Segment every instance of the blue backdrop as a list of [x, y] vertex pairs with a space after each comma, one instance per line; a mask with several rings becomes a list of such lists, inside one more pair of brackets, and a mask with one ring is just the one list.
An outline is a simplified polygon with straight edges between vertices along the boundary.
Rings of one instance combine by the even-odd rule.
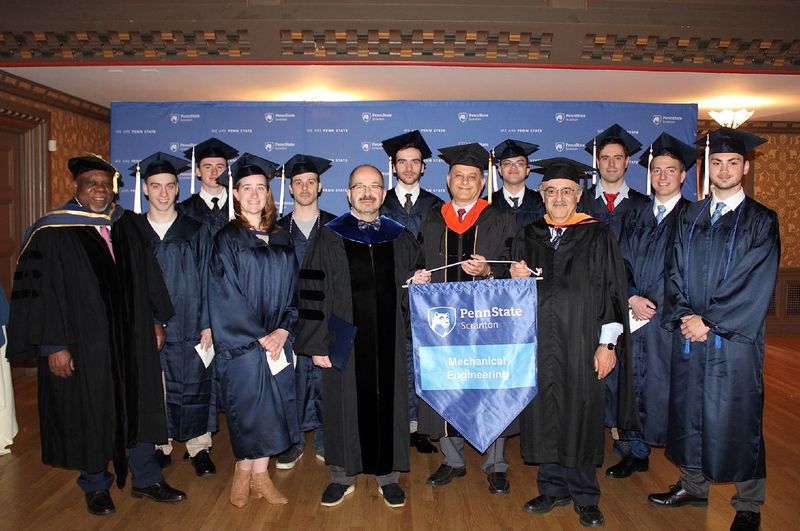
[[[435, 157], [429, 159], [422, 186], [447, 199], [445, 183], [447, 167], [436, 155], [439, 147], [479, 141], [487, 150], [508, 137], [541, 145], [531, 159], [565, 156], [592, 165], [591, 156], [583, 148], [584, 143], [613, 123], [619, 123], [646, 146], [664, 131], [690, 144], [696, 137], [697, 109], [696, 104], [650, 104], [583, 102], [487, 101], [389, 101], [383, 102], [294, 103], [236, 102], [112, 103], [111, 162], [121, 170], [156, 151], [178, 154], [212, 135], [243, 151], [247, 151], [281, 164], [298, 152], [333, 159], [334, 165], [322, 178], [325, 189], [320, 201], [323, 209], [339, 215], [347, 209], [344, 191], [348, 174], [358, 164], [369, 163], [379, 167], [388, 177], [388, 160], [380, 144], [381, 140], [415, 129], [421, 130]], [[646, 169], [632, 163], [625, 178], [633, 188], [645, 192]], [[124, 178], [119, 200], [125, 207], [132, 208], [134, 179]], [[696, 199], [696, 176], [692, 167], [682, 191], [687, 198]], [[189, 171], [180, 176], [182, 200], [190, 195]], [[527, 186], [537, 188], [541, 176], [532, 173]], [[274, 198], [279, 201], [279, 178], [273, 182]], [[285, 212], [291, 211], [292, 201], [287, 189]]]

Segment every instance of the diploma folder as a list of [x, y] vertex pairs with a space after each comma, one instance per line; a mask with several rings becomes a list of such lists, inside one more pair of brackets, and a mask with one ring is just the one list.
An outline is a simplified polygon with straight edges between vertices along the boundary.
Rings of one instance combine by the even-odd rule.
[[328, 328], [333, 337], [329, 347], [328, 355], [332, 365], [336, 369], [341, 372], [345, 371], [353, 345], [355, 335], [357, 331], [357, 327], [332, 314], [328, 321]]

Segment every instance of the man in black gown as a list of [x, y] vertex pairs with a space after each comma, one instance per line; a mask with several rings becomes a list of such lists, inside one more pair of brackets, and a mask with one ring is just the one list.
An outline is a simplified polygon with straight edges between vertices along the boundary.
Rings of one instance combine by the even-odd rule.
[[600, 490], [595, 468], [602, 464], [604, 455], [604, 417], [606, 384], [603, 380], [615, 372], [619, 393], [616, 425], [626, 429], [638, 428], [631, 377], [629, 335], [627, 331], [627, 289], [624, 266], [618, 245], [608, 226], [584, 214], [575, 214], [581, 191], [579, 182], [591, 168], [566, 158], [542, 160], [544, 177], [540, 188], [548, 214], [518, 233], [513, 244], [511, 274], [513, 278], [530, 277], [529, 267], [540, 271], [541, 280], [538, 284], [537, 361], [538, 394], [520, 415], [521, 451], [525, 462], [538, 463], [538, 496], [524, 504], [524, 511], [540, 515], [572, 501], [582, 526], [604, 527], [604, 517], [599, 507]]
[[649, 495], [650, 502], [659, 506], [706, 505], [710, 482], [735, 482], [737, 492], [731, 501], [737, 511], [731, 530], [758, 530], [760, 523], [760, 507], [764, 503], [766, 475], [763, 423], [764, 390], [763, 379], [765, 319], [769, 307], [780, 261], [780, 242], [777, 213], [745, 195], [741, 182], [750, 169], [749, 152], [766, 140], [746, 132], [723, 128], [709, 135], [709, 175], [714, 193], [708, 198], [689, 206], [677, 222], [673, 244], [666, 268], [665, 306], [662, 326], [673, 332], [670, 397], [666, 455], [681, 467], [680, 480], [667, 492]]
[[158, 264], [146, 240], [143, 218], [114, 204], [116, 169], [95, 155], [70, 159], [69, 168], [75, 178], [75, 195], [72, 200], [39, 219], [27, 232], [15, 276], [10, 315], [8, 357], [34, 356], [38, 358], [38, 396], [43, 463], [53, 466], [81, 469], [78, 484], [84, 492], [89, 513], [103, 516], [116, 511], [108, 490], [115, 479], [107, 470], [108, 460], [113, 460], [118, 487], [124, 486], [128, 465], [132, 473], [132, 495], [172, 503], [186, 498], [184, 493], [168, 486], [154, 457], [154, 444], [167, 442], [162, 381], [158, 353], [164, 341], [163, 325], [174, 313]]
[[[297, 332], [296, 352], [310, 356], [323, 373], [323, 425], [325, 436], [325, 458], [330, 468], [332, 480], [322, 495], [322, 506], [336, 506], [354, 489], [357, 474], [374, 474], [385, 503], [391, 507], [403, 507], [406, 497], [398, 483], [400, 472], [409, 470], [409, 434], [407, 388], [406, 345], [408, 334], [407, 295], [401, 287], [423, 263], [418, 242], [402, 225], [378, 213], [385, 193], [382, 173], [376, 167], [363, 165], [355, 168], [349, 178], [348, 198], [352, 210], [322, 227], [306, 258], [300, 277], [300, 320]], [[348, 345], [337, 350], [332, 335], [344, 332], [356, 327], [352, 348]]]

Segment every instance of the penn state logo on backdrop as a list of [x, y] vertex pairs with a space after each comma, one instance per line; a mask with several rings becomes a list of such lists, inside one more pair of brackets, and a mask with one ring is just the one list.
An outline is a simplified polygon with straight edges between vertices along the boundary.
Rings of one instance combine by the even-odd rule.
[[459, 112], [458, 115], [458, 120], [463, 123], [467, 121], [468, 115], [466, 112]]
[[265, 113], [264, 116], [266, 122], [268, 123], [272, 123], [274, 120], [274, 114], [272, 113]]
[[176, 153], [179, 149], [179, 143], [176, 142], [172, 142], [169, 144], [169, 148], [172, 153]]
[[178, 113], [172, 113], [169, 115], [169, 119], [170, 123], [175, 124], [177, 124], [178, 123], [180, 118]]
[[428, 322], [432, 331], [441, 337], [445, 337], [451, 333], [454, 329], [456, 324], [456, 309], [452, 307], [433, 307], [428, 309]]
[[563, 123], [565, 120], [565, 114], [560, 112], [559, 113], [555, 113], [555, 121], [558, 123]]
[[369, 112], [362, 112], [361, 117], [362, 121], [365, 122], [365, 123], [370, 121], [371, 116]]
[[366, 152], [370, 151], [371, 145], [369, 141], [364, 141], [362, 142], [361, 143], [361, 149]]
[[272, 142], [265, 142], [264, 147], [267, 152], [270, 152], [274, 150], [274, 143]]
[[555, 144], [555, 148], [557, 152], [563, 152], [565, 149], [565, 143], [563, 142], [556, 142]]
[[660, 115], [653, 115], [652, 118], [652, 123], [655, 125], [660, 125], [662, 121], [662, 116]]

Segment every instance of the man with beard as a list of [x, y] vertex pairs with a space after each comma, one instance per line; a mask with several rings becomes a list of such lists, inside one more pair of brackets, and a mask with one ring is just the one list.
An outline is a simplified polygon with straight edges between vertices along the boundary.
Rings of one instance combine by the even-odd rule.
[[[422, 264], [421, 252], [413, 235], [397, 222], [378, 214], [385, 193], [382, 173], [373, 166], [361, 165], [350, 173], [347, 195], [352, 210], [322, 227], [307, 255], [300, 276], [300, 321], [297, 332], [297, 352], [310, 356], [323, 373], [323, 426], [325, 434], [325, 457], [333, 478], [320, 499], [323, 506], [336, 506], [354, 489], [357, 474], [374, 474], [385, 503], [391, 507], [403, 507], [406, 497], [398, 483], [400, 472], [409, 470], [407, 375], [405, 356], [408, 333], [407, 296], [401, 286]], [[345, 361], [331, 354], [334, 330], [354, 330], [352, 349], [348, 347]], [[332, 359], [337, 362], [337, 368], [332, 368]]]
[[211, 432], [217, 431], [216, 395], [213, 384], [213, 359], [206, 365], [194, 347], [199, 343], [205, 351], [212, 345], [212, 341], [207, 303], [207, 271], [212, 243], [207, 228], [201, 223], [176, 211], [176, 201], [179, 191], [178, 175], [190, 167], [185, 160], [160, 152], [147, 157], [131, 168], [133, 175], [140, 174], [149, 206], [145, 217], [148, 227], [147, 236], [161, 268], [170, 297], [175, 307], [176, 315], [167, 323], [165, 345], [161, 352], [161, 365], [164, 376], [169, 443], [157, 447], [156, 456], [162, 467], [170, 466], [173, 448], [172, 439], [186, 441], [186, 450], [198, 477], [213, 476], [217, 471], [209, 455], [212, 445]]
[[[291, 238], [298, 264], [301, 268], [308, 249], [318, 234], [321, 227], [335, 218], [333, 214], [320, 210], [318, 200], [322, 190], [321, 175], [331, 167], [332, 161], [320, 157], [298, 154], [289, 159], [284, 165], [284, 175], [290, 180], [289, 189], [296, 205], [292, 212], [277, 221], [278, 226], [282, 227]], [[309, 356], [296, 357], [296, 384], [298, 419], [301, 432], [314, 431], [314, 448], [318, 459], [324, 461], [324, 449], [321, 404], [321, 370], [313, 364]], [[291, 447], [276, 458], [276, 469], [286, 470], [293, 469], [303, 454], [306, 440], [302, 436], [299, 444]]]
[[493, 152], [503, 184], [502, 188], [495, 193], [492, 204], [499, 209], [508, 210], [513, 214], [519, 229], [541, 218], [545, 212], [544, 204], [540, 194], [525, 186], [525, 181], [530, 173], [529, 156], [538, 150], [538, 145], [516, 140], [508, 139], [495, 146]]
[[9, 327], [8, 357], [37, 356], [38, 364], [39, 414], [43, 463], [53, 466], [80, 469], [78, 484], [84, 492], [89, 513], [103, 516], [116, 511], [108, 490], [115, 479], [107, 470], [108, 460], [113, 460], [118, 487], [124, 486], [128, 466], [132, 473], [132, 497], [148, 497], [164, 503], [185, 500], [185, 494], [168, 486], [154, 457], [154, 444], [167, 441], [163, 391], [158, 353], [164, 342], [163, 326], [174, 313], [159, 267], [146, 240], [142, 218], [114, 204], [116, 168], [94, 155], [69, 159], [69, 168], [75, 179], [73, 199], [38, 220], [26, 233], [15, 277]]
[[586, 151], [592, 154], [600, 177], [596, 185], [583, 192], [577, 211], [587, 213], [597, 220], [608, 224], [617, 240], [620, 236], [622, 216], [626, 213], [647, 205], [648, 197], [630, 188], [624, 179], [630, 156], [641, 150], [641, 143], [618, 124], [614, 124], [585, 144]]
[[750, 169], [749, 152], [766, 140], [747, 132], [723, 128], [710, 134], [708, 151], [709, 177], [714, 190], [711, 196], [688, 207], [678, 220], [666, 268], [665, 307], [661, 325], [673, 332], [669, 412], [666, 455], [681, 467], [680, 479], [668, 492], [651, 494], [648, 501], [659, 506], [706, 505], [710, 482], [735, 482], [737, 492], [732, 501], [737, 513], [730, 529], [735, 531], [760, 529], [760, 506], [764, 503], [766, 474], [763, 429], [764, 388], [763, 379], [765, 317], [769, 307], [780, 260], [780, 242], [777, 213], [745, 195], [741, 182]]
[[[440, 148], [441, 156], [450, 166], [447, 182], [453, 200], [429, 211], [423, 220], [420, 238], [424, 253], [426, 271], [418, 272], [416, 282], [447, 282], [480, 280], [502, 275], [508, 270], [505, 264], [489, 264], [487, 260], [508, 260], [510, 243], [516, 231], [515, 219], [506, 211], [498, 210], [479, 197], [485, 184], [484, 172], [488, 168], [489, 153], [477, 143]], [[419, 431], [439, 440], [444, 457], [442, 464], [425, 482], [431, 486], [448, 485], [453, 479], [467, 475], [464, 454], [465, 441], [461, 434], [426, 403], [420, 404]], [[505, 438], [518, 432], [514, 421], [487, 450], [482, 468], [487, 475], [490, 492], [494, 494], [509, 494], [510, 486], [507, 476], [508, 465], [504, 456]], [[460, 263], [452, 267], [433, 272], [429, 270]]]
[[[621, 461], [605, 471], [610, 478], [626, 478], [634, 472], [649, 470], [650, 445], [664, 446], [666, 438], [672, 334], [660, 327], [664, 304], [664, 269], [667, 252], [671, 248], [673, 231], [677, 220], [690, 203], [681, 196], [681, 187], [686, 177], [686, 170], [694, 165], [697, 156], [695, 146], [688, 145], [663, 132], [640, 157], [639, 164], [649, 168], [655, 196], [648, 207], [629, 212], [623, 218], [620, 246], [627, 272], [628, 288], [628, 301], [634, 321], [641, 323], [641, 327], [632, 332], [632, 352], [639, 417], [642, 428], [640, 432], [620, 432], [620, 439], [627, 442]], [[611, 393], [612, 403], [615, 394]]]
[[184, 152], [185, 157], [197, 161], [195, 171], [197, 176], [201, 181], [201, 188], [199, 193], [192, 195], [178, 205], [178, 211], [208, 226], [212, 237], [228, 222], [228, 200], [226, 187], [218, 182], [219, 177], [227, 170], [229, 161], [238, 156], [238, 151], [231, 146], [213, 137], [198, 144]]
[[581, 525], [588, 527], [604, 527], [604, 517], [599, 507], [600, 489], [595, 468], [603, 463], [604, 441], [605, 378], [616, 371], [619, 391], [616, 425], [624, 429], [638, 428], [631, 377], [629, 337], [625, 325], [627, 310], [625, 271], [618, 245], [608, 226], [576, 211], [581, 192], [580, 181], [592, 168], [565, 158], [538, 161], [544, 176], [540, 189], [548, 214], [518, 233], [513, 243], [511, 278], [530, 277], [529, 267], [542, 270], [538, 284], [537, 361], [538, 394], [520, 415], [521, 449], [524, 461], [538, 464], [538, 495], [522, 507], [529, 513], [542, 514], [572, 501]]
[[[404, 225], [415, 237], [419, 236], [423, 215], [432, 209], [440, 206], [444, 203], [439, 197], [421, 188], [420, 180], [426, 168], [425, 161], [432, 155], [431, 151], [418, 129], [384, 140], [381, 144], [390, 158], [393, 171], [397, 179], [397, 185], [388, 192], [381, 208], [381, 214], [386, 216]], [[410, 339], [407, 348], [408, 383], [409, 393], [410, 443], [421, 453], [434, 453], [438, 451], [427, 436], [418, 433], [418, 417], [419, 399], [416, 394], [414, 380], [413, 351]]]

